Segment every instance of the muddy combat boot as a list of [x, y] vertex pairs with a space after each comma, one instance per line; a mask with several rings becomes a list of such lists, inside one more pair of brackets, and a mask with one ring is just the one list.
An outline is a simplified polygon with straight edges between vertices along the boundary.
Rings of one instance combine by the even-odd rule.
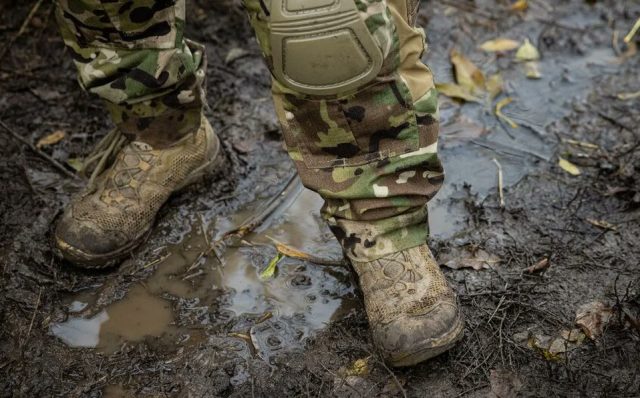
[[204, 117], [201, 126], [195, 134], [189, 134], [166, 149], [154, 149], [146, 143], [135, 141], [128, 143], [117, 155], [112, 166], [97, 177], [94, 183], [70, 204], [58, 224], [54, 234], [55, 246], [59, 255], [77, 265], [89, 268], [102, 268], [113, 265], [118, 261], [128, 256], [131, 251], [145, 240], [152, 228], [156, 214], [172, 193], [211, 174], [222, 162], [223, 156], [219, 156], [220, 143], [208, 121]]
[[463, 320], [457, 304], [456, 295], [448, 285], [445, 277], [436, 263], [428, 247], [424, 244], [420, 246], [395, 253], [371, 262], [351, 262], [358, 276], [374, 341], [389, 364], [396, 367], [413, 365], [438, 355], [450, 349], [463, 335]]

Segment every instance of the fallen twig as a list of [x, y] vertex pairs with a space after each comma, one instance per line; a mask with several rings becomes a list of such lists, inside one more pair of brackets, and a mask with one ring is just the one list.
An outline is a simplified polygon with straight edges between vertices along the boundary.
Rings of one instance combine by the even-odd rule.
[[34, 322], [40, 303], [41, 299], [42, 292], [42, 288], [40, 288], [39, 291], [35, 306], [34, 311], [32, 315], [27, 333], [25, 339], [21, 342], [20, 347], [20, 349], [25, 345], [29, 338]]
[[329, 259], [318, 257], [308, 253], [299, 250], [277, 240], [269, 236], [266, 237], [274, 243], [277, 252], [287, 257], [307, 261], [318, 265], [335, 266], [344, 266], [345, 264], [343, 260], [337, 260]]
[[241, 223], [240, 226], [223, 234], [221, 240], [223, 241], [228, 238], [231, 237], [243, 238], [265, 222], [279, 207], [284, 199], [288, 198], [293, 192], [301, 192], [302, 186], [296, 173], [290, 177], [290, 178], [287, 184], [280, 194], [271, 199], [264, 208], [258, 215], [252, 216]]
[[640, 28], [640, 18], [638, 18], [634, 25], [627, 35], [625, 36], [624, 41], [626, 44], [630, 43], [633, 38]]
[[16, 133], [11, 129], [2, 121], [0, 119], [0, 127], [1, 127], [14, 138], [19, 141], [30, 149], [39, 156], [50, 163], [53, 167], [67, 176], [74, 179], [79, 179], [79, 177], [75, 174], [66, 169], [63, 165], [39, 149], [34, 145], [27, 140]]

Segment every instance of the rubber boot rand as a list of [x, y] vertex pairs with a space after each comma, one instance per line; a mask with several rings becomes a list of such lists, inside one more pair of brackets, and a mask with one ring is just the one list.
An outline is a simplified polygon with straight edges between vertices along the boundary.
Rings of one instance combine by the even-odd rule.
[[111, 266], [129, 255], [131, 251], [144, 241], [150, 232], [159, 210], [172, 194], [212, 173], [222, 162], [224, 157], [220, 155], [220, 143], [208, 121], [204, 118], [197, 133], [187, 135], [168, 148], [156, 149], [143, 142], [133, 141], [125, 145], [117, 155], [111, 167], [101, 173], [90, 186], [69, 205], [58, 223], [54, 233], [54, 245], [58, 254], [76, 265], [88, 268], [102, 268]]
[[383, 355], [386, 362], [395, 367], [410, 366], [434, 357], [452, 348], [458, 340], [462, 338], [464, 324], [455, 294], [448, 284], [444, 275], [436, 263], [428, 246], [426, 244], [386, 256], [377, 260], [368, 262], [350, 261], [358, 276], [373, 337], [374, 342]]

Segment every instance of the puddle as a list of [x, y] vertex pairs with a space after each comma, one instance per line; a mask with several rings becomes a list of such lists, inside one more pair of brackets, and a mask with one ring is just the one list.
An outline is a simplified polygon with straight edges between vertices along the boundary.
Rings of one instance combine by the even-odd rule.
[[[350, 311], [358, 302], [346, 268], [321, 266], [285, 257], [279, 264], [275, 277], [264, 282], [258, 275], [276, 254], [270, 237], [318, 257], [338, 259], [342, 256], [339, 246], [318, 214], [323, 201], [317, 195], [299, 186], [287, 193], [262, 225], [244, 238], [243, 244], [210, 252], [210, 243], [262, 210], [269, 198], [257, 199], [232, 216], [215, 218], [204, 213], [180, 242], [166, 246], [149, 266], [156, 270], [142, 285], [134, 285], [121, 300], [95, 310], [97, 302], [109, 302], [110, 295], [100, 301], [94, 297], [75, 297], [68, 307], [71, 316], [67, 321], [53, 325], [50, 332], [70, 346], [95, 348], [106, 353], [114, 352], [125, 343], [135, 343], [151, 338], [161, 339], [168, 347], [225, 339], [246, 347], [239, 351], [267, 359], [280, 352], [300, 347], [307, 338]], [[512, 63], [502, 70], [507, 92], [515, 101], [502, 111], [521, 126], [514, 129], [500, 125], [490, 108], [477, 104], [460, 105], [441, 97], [441, 153], [447, 173], [447, 181], [440, 194], [430, 204], [430, 222], [433, 236], [438, 239], [449, 239], [468, 227], [468, 213], [462, 200], [471, 195], [478, 203], [497, 190], [497, 172], [494, 157], [502, 166], [508, 203], [508, 188], [543, 164], [551, 161], [557, 138], [546, 131], [550, 124], [568, 114], [571, 102], [592, 90], [595, 77], [615, 69], [611, 49], [593, 48], [584, 56], [555, 54], [540, 61], [541, 80], [527, 80], [519, 64]], [[446, 48], [432, 47], [429, 62], [440, 82], [452, 73]], [[435, 18], [431, 29], [442, 32], [454, 30], [437, 24], [451, 23], [451, 20]], [[486, 72], [493, 66], [478, 62]], [[89, 311], [101, 311], [88, 316]]]
[[[52, 334], [59, 338], [68, 345], [74, 347], [96, 348], [106, 353], [113, 353], [125, 342], [138, 342], [148, 337], [160, 337], [172, 329], [173, 316], [170, 302], [149, 293], [147, 289], [139, 284], [129, 290], [126, 299], [114, 303], [90, 318], [71, 318], [66, 322], [54, 324], [51, 329]], [[80, 301], [74, 301], [69, 307], [70, 312], [81, 307], [85, 308], [87, 304]]]
[[266, 359], [279, 352], [301, 346], [306, 338], [325, 327], [330, 321], [348, 313], [358, 303], [347, 268], [317, 265], [286, 257], [279, 263], [276, 276], [268, 280], [261, 280], [259, 274], [276, 254], [271, 238], [322, 258], [341, 259], [341, 249], [318, 214], [323, 201], [318, 195], [297, 185], [286, 196], [260, 227], [242, 239], [241, 245], [208, 251], [211, 239], [218, 239], [226, 232], [238, 227], [248, 218], [264, 208], [265, 200], [259, 200], [246, 206], [243, 210], [229, 217], [213, 219], [210, 226], [198, 221], [180, 243], [166, 247], [157, 261], [151, 263], [157, 270], [141, 285], [134, 285], [123, 298], [90, 317], [81, 316], [94, 305], [95, 298], [85, 293], [72, 299], [68, 309], [72, 317], [51, 327], [51, 333], [72, 347], [95, 348], [107, 354], [115, 352], [124, 343], [137, 343], [149, 337], [162, 338], [165, 344], [182, 344], [194, 335], [193, 328], [231, 329], [234, 335], [247, 336], [246, 341], [254, 354]]
[[[497, 159], [503, 167], [505, 189], [512, 186], [528, 174], [536, 170], [541, 162], [553, 161], [552, 156], [558, 139], [545, 131], [550, 124], [569, 114], [571, 101], [583, 96], [593, 89], [593, 79], [615, 69], [613, 52], [608, 49], [595, 49], [585, 56], [556, 56], [542, 59], [540, 63], [542, 78], [538, 80], [526, 79], [520, 65], [516, 64], [501, 72], [506, 85], [507, 92], [515, 101], [502, 111], [520, 125], [515, 129], [503, 126], [498, 122], [492, 111], [480, 104], [466, 103], [461, 106], [441, 95], [441, 127], [440, 150], [447, 175], [445, 184], [441, 191], [430, 204], [430, 223], [433, 236], [440, 239], [448, 239], [467, 228], [467, 210], [462, 202], [454, 200], [467, 196], [463, 189], [465, 185], [478, 202], [497, 191], [497, 169], [493, 159]], [[447, 54], [431, 56], [436, 75], [443, 81], [451, 73]]]

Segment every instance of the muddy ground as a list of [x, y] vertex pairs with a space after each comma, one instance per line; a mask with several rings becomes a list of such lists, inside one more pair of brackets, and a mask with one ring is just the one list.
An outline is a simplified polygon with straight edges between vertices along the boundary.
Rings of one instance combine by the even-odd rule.
[[[319, 198], [297, 186], [269, 100], [268, 76], [241, 7], [234, 1], [189, 1], [189, 36], [207, 44], [209, 117], [226, 144], [229, 162], [223, 178], [174, 197], [162, 211], [152, 238], [117, 269], [100, 273], [80, 271], [55, 259], [49, 248], [50, 226], [82, 182], [57, 171], [5, 130], [0, 128], [0, 221], [0, 396], [63, 396], [185, 396], [390, 396], [479, 397], [543, 396], [640, 397], [640, 100], [619, 98], [618, 93], [638, 93], [640, 58], [622, 44], [621, 38], [640, 15], [640, 3], [633, 1], [531, 1], [527, 12], [510, 12], [507, 1], [424, 1], [418, 22], [426, 27], [431, 48], [424, 59], [432, 65], [438, 81], [453, 80], [447, 53], [455, 46], [488, 73], [500, 71], [505, 81], [505, 94], [516, 100], [504, 111], [520, 125], [515, 130], [498, 121], [487, 106], [459, 103], [442, 96], [442, 151], [449, 177], [443, 192], [432, 202], [432, 246], [459, 295], [467, 318], [464, 341], [446, 355], [410, 369], [392, 370], [383, 365], [372, 344], [355, 282], [345, 267], [320, 265], [289, 258], [282, 261], [274, 278], [264, 281], [258, 276], [276, 253], [267, 235], [326, 259], [340, 260], [340, 251], [318, 216]], [[33, 143], [54, 131], [64, 130], [66, 138], [42, 150], [63, 165], [84, 155], [111, 127], [99, 102], [77, 89], [72, 64], [56, 31], [49, 2], [45, 0], [0, 63], [0, 120], [14, 133]], [[529, 80], [510, 54], [498, 57], [478, 50], [479, 42], [497, 37], [528, 38], [540, 49], [542, 80]], [[597, 300], [607, 308], [602, 335], [576, 342], [558, 337], [574, 328], [577, 309]], [[258, 211], [276, 197], [276, 212], [245, 241], [209, 247], [225, 233]], [[35, 2], [0, 2], [0, 44], [12, 41]], [[505, 182], [504, 207], [500, 207], [495, 159], [502, 165]], [[559, 156], [577, 165], [582, 173], [574, 177], [558, 166]], [[532, 274], [522, 271], [546, 259], [550, 267]], [[227, 58], [231, 49], [245, 49], [241, 57]], [[484, 269], [459, 268], [460, 264], [477, 265]]]

